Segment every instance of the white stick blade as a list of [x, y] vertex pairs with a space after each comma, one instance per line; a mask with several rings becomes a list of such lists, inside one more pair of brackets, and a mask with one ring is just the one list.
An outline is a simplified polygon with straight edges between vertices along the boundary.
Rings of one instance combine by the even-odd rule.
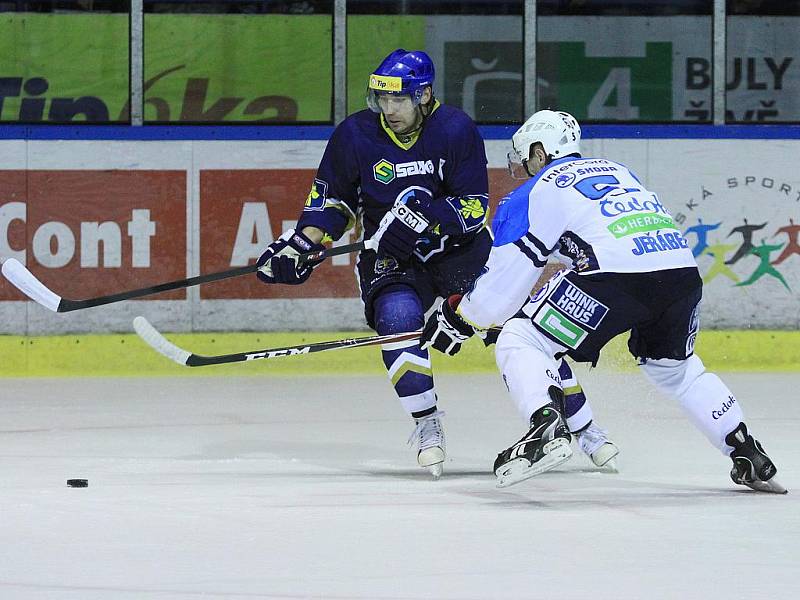
[[191, 353], [184, 350], [169, 341], [161, 334], [142, 316], [137, 316], [133, 322], [134, 329], [141, 339], [159, 353], [173, 361], [181, 365], [186, 365]]
[[37, 279], [27, 268], [14, 258], [10, 258], [3, 262], [2, 267], [2, 272], [6, 279], [31, 299], [44, 306], [52, 311], [57, 312], [61, 297], [55, 294]]

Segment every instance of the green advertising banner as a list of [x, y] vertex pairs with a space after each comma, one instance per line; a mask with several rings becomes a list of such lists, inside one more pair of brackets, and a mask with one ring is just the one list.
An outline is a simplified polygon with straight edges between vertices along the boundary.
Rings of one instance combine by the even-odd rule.
[[[426, 17], [419, 15], [401, 16], [352, 15], [347, 17], [347, 42], [348, 46], [347, 67], [347, 114], [366, 108], [366, 88], [369, 75], [379, 64], [382, 59], [395, 49], [402, 48], [410, 50], [425, 49]], [[441, 89], [441, 82], [437, 82], [437, 89]]]
[[324, 122], [332, 120], [332, 16], [326, 15], [149, 15], [145, 16], [145, 120], [191, 122], [216, 121], [285, 122], [289, 121]]
[[[332, 19], [330, 15], [262, 15], [146, 14], [144, 22], [144, 117], [148, 122], [329, 122], [332, 118]], [[128, 121], [129, 115], [128, 97], [129, 83], [128, 16], [123, 14], [97, 14], [89, 15], [6, 13], [0, 21], [0, 122]], [[348, 112], [364, 109], [367, 77], [385, 55], [398, 47], [425, 48], [425, 16], [348, 16]]]
[[[265, 121], [331, 121], [332, 98], [332, 20], [330, 15], [153, 15], [145, 15], [145, 120], [174, 122]], [[128, 97], [128, 16], [116, 14], [87, 15], [6, 13], [0, 21], [0, 120], [7, 122], [128, 121]]]
[[126, 104], [129, 90], [128, 67], [128, 16], [118, 15], [1, 13], [0, 22], [0, 121], [40, 122], [91, 121], [105, 122], [118, 120], [123, 111], [127, 114]]

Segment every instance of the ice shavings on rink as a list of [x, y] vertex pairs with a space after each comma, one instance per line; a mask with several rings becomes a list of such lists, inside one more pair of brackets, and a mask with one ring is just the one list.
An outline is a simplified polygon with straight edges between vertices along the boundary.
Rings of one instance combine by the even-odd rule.
[[[325, 598], [392, 599], [578, 598], [785, 598], [795, 588], [800, 569], [796, 563], [800, 524], [800, 468], [796, 459], [799, 375], [726, 374], [726, 380], [742, 402], [749, 425], [775, 461], [789, 496], [758, 494], [729, 482], [729, 461], [708, 445], [672, 403], [657, 396], [640, 376], [581, 370], [582, 382], [602, 423], [620, 446], [619, 475], [598, 472], [580, 452], [558, 470], [504, 490], [497, 490], [490, 468], [496, 454], [524, 432], [497, 375], [439, 376], [440, 406], [447, 411], [448, 458], [442, 478], [434, 482], [404, 443], [413, 425], [393, 399], [389, 383], [382, 377], [298, 378], [3, 379], [0, 427], [0, 537], [0, 598], [34, 600]], [[67, 488], [67, 478], [88, 478], [89, 488]]]

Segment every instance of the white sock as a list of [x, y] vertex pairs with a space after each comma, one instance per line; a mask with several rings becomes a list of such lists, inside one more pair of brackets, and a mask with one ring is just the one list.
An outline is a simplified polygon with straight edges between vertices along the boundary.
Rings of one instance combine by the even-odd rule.
[[744, 418], [743, 413], [738, 401], [728, 387], [715, 374], [707, 372], [700, 358], [694, 355], [683, 361], [668, 359], [650, 360], [642, 367], [643, 371], [656, 386], [669, 395], [678, 399], [683, 409], [697, 428], [703, 433], [712, 444], [727, 456], [734, 449], [725, 442], [725, 438]]

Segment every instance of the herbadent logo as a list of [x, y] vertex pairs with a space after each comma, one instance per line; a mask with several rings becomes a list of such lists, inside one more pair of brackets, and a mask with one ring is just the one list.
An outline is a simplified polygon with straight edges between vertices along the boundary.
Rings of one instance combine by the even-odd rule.
[[386, 184], [390, 183], [391, 181], [395, 179], [395, 174], [394, 165], [383, 158], [382, 160], [377, 163], [373, 167], [373, 171], [375, 179], [380, 182]]
[[607, 227], [608, 231], [612, 233], [616, 238], [621, 238], [639, 233], [643, 233], [663, 229], [678, 229], [670, 216], [654, 213], [642, 213], [644, 214], [629, 215], [616, 220]]

